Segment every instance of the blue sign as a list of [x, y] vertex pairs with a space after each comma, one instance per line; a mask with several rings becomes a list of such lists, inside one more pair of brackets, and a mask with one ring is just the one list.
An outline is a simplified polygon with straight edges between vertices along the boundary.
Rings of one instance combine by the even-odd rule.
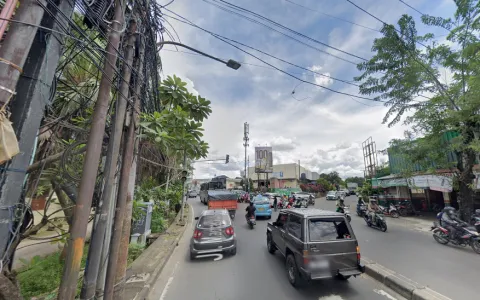
[[271, 177], [278, 178], [283, 178], [283, 172], [273, 172], [271, 176]]

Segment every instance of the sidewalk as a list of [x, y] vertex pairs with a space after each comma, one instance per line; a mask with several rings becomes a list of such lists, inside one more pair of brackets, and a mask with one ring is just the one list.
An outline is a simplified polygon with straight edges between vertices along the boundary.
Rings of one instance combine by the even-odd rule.
[[432, 226], [434, 221], [436, 221], [436, 220], [435, 216], [432, 216], [428, 215], [426, 216], [418, 216], [400, 217], [397, 219], [393, 218], [389, 218], [388, 221], [397, 225], [404, 226], [417, 231], [424, 232], [430, 232], [430, 230]]
[[[63, 243], [58, 242], [52, 243], [52, 239], [58, 238], [59, 230], [48, 231], [49, 223], [36, 234], [21, 241], [16, 250], [14, 258], [13, 269], [23, 268], [24, 264], [21, 260], [30, 261], [33, 257], [38, 256], [43, 257], [63, 249]], [[40, 223], [42, 217], [43, 211], [34, 211], [34, 225]], [[61, 208], [59, 204], [52, 203], [47, 211], [47, 215], [53, 213]], [[88, 241], [92, 232], [93, 220], [88, 224], [87, 229], [86, 240]], [[51, 217], [52, 218], [64, 217], [64, 213], [60, 210]], [[66, 230], [68, 228], [65, 224], [62, 228]]]

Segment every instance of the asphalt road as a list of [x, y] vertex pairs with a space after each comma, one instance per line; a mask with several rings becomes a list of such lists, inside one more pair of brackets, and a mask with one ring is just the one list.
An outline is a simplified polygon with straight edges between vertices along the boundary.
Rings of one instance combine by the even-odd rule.
[[[239, 208], [237, 217], [234, 222], [238, 243], [237, 255], [233, 256], [226, 256], [216, 262], [211, 258], [197, 259], [191, 262], [188, 255], [189, 241], [193, 231], [190, 225], [153, 288], [148, 299], [173, 300], [186, 299], [203, 300], [241, 300], [250, 299], [281, 300], [285, 299], [340, 300], [346, 299], [393, 300], [403, 298], [371, 278], [365, 275], [345, 281], [331, 280], [317, 281], [303, 289], [297, 290], [289, 284], [284, 267], [284, 261], [280, 254], [270, 255], [266, 249], [266, 228], [267, 220], [259, 220], [254, 230], [249, 230], [243, 217], [244, 203]], [[196, 217], [205, 207], [197, 200], [190, 199], [189, 203], [193, 206]]]
[[[480, 267], [480, 255], [476, 254], [470, 247], [464, 248], [456, 246], [441, 245], [435, 241], [430, 233], [422, 232], [409, 228], [408, 222], [402, 221], [402, 218], [394, 219], [387, 217], [388, 230], [384, 233], [378, 230], [370, 228], [365, 224], [364, 220], [356, 215], [357, 196], [348, 196], [345, 201], [350, 207], [352, 218], [352, 225], [360, 246], [362, 255], [388, 268], [453, 299], [479, 299], [477, 287]], [[315, 207], [331, 210], [335, 208], [335, 201], [328, 201], [317, 199]]]

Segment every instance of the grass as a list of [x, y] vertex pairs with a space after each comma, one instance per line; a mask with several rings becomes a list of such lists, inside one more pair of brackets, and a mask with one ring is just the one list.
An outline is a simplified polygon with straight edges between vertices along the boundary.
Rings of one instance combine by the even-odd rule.
[[139, 244], [130, 244], [128, 250], [128, 256], [127, 265], [131, 265], [131, 263], [137, 259], [145, 249], [145, 245]]
[[[17, 279], [19, 282], [22, 295], [25, 299], [29, 299], [35, 296], [45, 295], [47, 299], [55, 299], [57, 293], [56, 289], [59, 287], [63, 271], [63, 261], [60, 261], [60, 257], [61, 251], [60, 251], [44, 257], [35, 256], [27, 265], [26, 268], [20, 271], [17, 275]], [[81, 265], [84, 269], [87, 254], [88, 252], [88, 245], [84, 249]]]

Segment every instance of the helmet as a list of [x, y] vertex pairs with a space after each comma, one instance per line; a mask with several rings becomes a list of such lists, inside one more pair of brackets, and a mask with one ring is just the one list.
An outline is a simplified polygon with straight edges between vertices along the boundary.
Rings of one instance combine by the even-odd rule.
[[448, 206], [443, 209], [444, 213], [447, 213], [447, 215], [451, 216], [455, 214], [456, 212], [455, 208], [451, 207], [452, 206]]
[[480, 209], [476, 209], [475, 211], [475, 215], [480, 216]]

